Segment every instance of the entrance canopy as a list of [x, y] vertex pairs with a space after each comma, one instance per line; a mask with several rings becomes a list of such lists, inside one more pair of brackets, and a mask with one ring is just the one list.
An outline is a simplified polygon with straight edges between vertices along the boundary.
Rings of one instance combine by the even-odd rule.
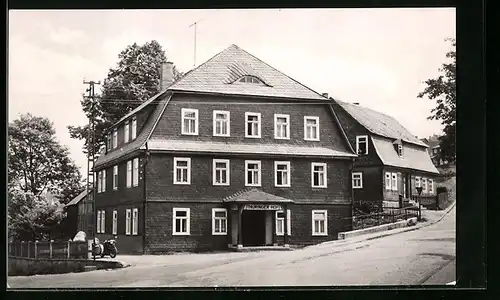
[[250, 204], [274, 204], [278, 203], [282, 204], [289, 203], [293, 203], [293, 200], [281, 197], [271, 194], [267, 193], [255, 188], [251, 188], [253, 189], [248, 189], [242, 190], [230, 196], [223, 199], [223, 202], [227, 203]]

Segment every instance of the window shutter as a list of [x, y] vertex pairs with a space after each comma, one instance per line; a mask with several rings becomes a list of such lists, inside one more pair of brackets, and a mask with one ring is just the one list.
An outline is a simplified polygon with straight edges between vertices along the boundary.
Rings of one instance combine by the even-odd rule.
[[289, 209], [287, 209], [287, 231], [288, 235], [291, 235], [291, 210]]

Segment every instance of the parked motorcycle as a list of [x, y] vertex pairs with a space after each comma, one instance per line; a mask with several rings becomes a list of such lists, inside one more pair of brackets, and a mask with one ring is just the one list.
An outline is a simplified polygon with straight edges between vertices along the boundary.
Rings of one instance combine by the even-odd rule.
[[105, 255], [109, 255], [111, 258], [115, 258], [117, 254], [116, 240], [112, 239], [106, 240], [104, 242], [100, 243], [98, 239], [96, 237], [96, 241], [93, 245], [92, 255], [93, 255], [95, 259], [95, 256], [101, 256], [102, 259]]

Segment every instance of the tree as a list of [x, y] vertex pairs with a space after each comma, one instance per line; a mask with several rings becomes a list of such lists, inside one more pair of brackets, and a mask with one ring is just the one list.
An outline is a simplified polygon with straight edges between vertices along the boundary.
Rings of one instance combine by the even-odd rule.
[[82, 191], [81, 175], [73, 160], [69, 156], [69, 151], [56, 140], [53, 125], [47, 118], [33, 116], [28, 113], [21, 116], [9, 124], [8, 133], [8, 139], [9, 143], [8, 152], [8, 183], [10, 188], [15, 189], [19, 189], [25, 193], [31, 193], [34, 197], [38, 197], [44, 193], [48, 192], [55, 195], [64, 204], [68, 202]]
[[450, 60], [442, 64], [442, 66], [438, 71], [442, 73], [437, 78], [429, 79], [424, 82], [427, 86], [425, 87], [424, 91], [418, 94], [419, 99], [425, 96], [431, 100], [436, 100], [436, 107], [431, 110], [431, 115], [426, 119], [433, 120], [441, 120], [441, 124], [444, 125], [443, 132], [445, 133], [438, 139], [440, 140], [441, 158], [451, 162], [455, 162], [455, 139], [456, 117], [456, 43], [455, 39], [445, 39], [451, 42], [453, 48], [445, 56]]
[[42, 240], [50, 238], [54, 234], [57, 236], [61, 230], [60, 226], [65, 214], [63, 210], [63, 205], [56, 199], [49, 200], [45, 195], [35, 195], [29, 191], [25, 192], [19, 189], [10, 187], [8, 191], [8, 197], [9, 201], [8, 210], [8, 220], [9, 236], [19, 240]]
[[[162, 64], [167, 61], [166, 55], [161, 46], [157, 41], [153, 40], [140, 46], [135, 43], [126, 47], [118, 56], [119, 60], [116, 68], [109, 70], [107, 77], [104, 81], [101, 92], [95, 104], [96, 130], [96, 140], [94, 150], [96, 153], [105, 143], [104, 130], [115, 123], [121, 118], [144, 101], [150, 98], [160, 92], [160, 74]], [[88, 125], [82, 126], [68, 126], [71, 137], [76, 139], [85, 140], [84, 149], [85, 154], [88, 149]], [[81, 102], [83, 110], [88, 118], [91, 116], [91, 100], [84, 97]], [[174, 81], [183, 76], [174, 65]]]

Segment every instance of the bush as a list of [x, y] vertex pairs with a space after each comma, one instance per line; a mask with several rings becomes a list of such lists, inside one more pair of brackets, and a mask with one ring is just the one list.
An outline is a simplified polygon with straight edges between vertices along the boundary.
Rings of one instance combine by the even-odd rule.
[[444, 193], [448, 193], [448, 190], [446, 186], [438, 186], [436, 189], [436, 193], [439, 194]]
[[382, 211], [381, 210], [381, 207], [378, 205], [372, 202], [368, 201], [364, 201], [360, 203], [358, 202], [353, 203], [353, 208], [355, 212], [358, 212], [364, 214], [369, 214]]

